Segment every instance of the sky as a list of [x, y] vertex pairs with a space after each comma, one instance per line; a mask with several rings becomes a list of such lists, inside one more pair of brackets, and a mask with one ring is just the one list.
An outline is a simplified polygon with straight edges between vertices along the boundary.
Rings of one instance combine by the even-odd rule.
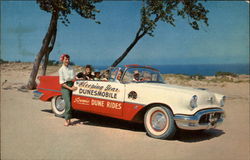
[[[162, 22], [158, 23], [157, 27], [154, 32], [154, 37], [144, 36], [131, 51], [121, 64], [141, 64], [145, 65], [182, 64], [245, 64], [249, 63], [249, 4], [244, 1], [208, 1], [202, 4], [208, 9], [209, 27], [203, 24], [199, 31], [193, 30], [185, 19], [177, 18], [175, 27]], [[59, 22], [56, 42], [53, 50], [50, 55], [50, 60], [59, 60], [61, 53], [68, 53], [71, 57], [71, 61], [79, 65], [89, 64], [96, 65], [111, 65], [125, 50], [134, 38], [139, 26], [140, 16], [141, 1], [105, 1], [95, 6], [102, 11], [96, 15], [97, 20], [102, 24], [98, 24], [91, 20], [82, 18], [74, 12], [68, 16], [70, 23], [68, 27]], [[19, 60], [32, 62], [40, 49], [49, 24], [51, 14], [40, 9], [36, 1], [0, 1], [1, 5], [1, 59], [11, 61], [15, 61]]]

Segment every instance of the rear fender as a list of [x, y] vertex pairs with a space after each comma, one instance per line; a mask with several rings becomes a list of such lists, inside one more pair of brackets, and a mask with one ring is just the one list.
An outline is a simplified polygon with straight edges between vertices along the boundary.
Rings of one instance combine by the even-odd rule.
[[40, 82], [38, 86], [37, 87], [37, 91], [41, 92], [42, 93], [44, 94], [40, 97], [40, 100], [45, 101], [49, 101], [55, 96], [57, 96], [62, 95], [61, 90], [61, 85], [59, 83], [59, 76], [39, 76], [38, 78]]
[[45, 101], [51, 101], [52, 98], [56, 96], [62, 95], [61, 91], [42, 91], [43, 94], [40, 98], [40, 100]]

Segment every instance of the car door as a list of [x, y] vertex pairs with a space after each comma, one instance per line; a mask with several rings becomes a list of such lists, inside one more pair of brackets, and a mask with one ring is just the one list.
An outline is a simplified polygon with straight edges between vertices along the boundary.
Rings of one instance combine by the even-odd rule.
[[115, 79], [110, 79], [109, 81], [88, 81], [84, 80], [75, 82], [75, 86], [79, 88], [77, 90], [73, 92], [72, 101], [72, 105], [74, 109], [79, 110], [91, 112], [103, 115], [105, 115], [117, 118], [121, 118], [123, 113], [124, 97], [124, 84], [121, 83], [114, 78]]
[[118, 116], [122, 116], [123, 111], [124, 99], [124, 84], [122, 84], [118, 82], [107, 82], [97, 81], [95, 82], [93, 81], [90, 83], [95, 84], [103, 87], [100, 89], [96, 91], [95, 90], [91, 99], [91, 106], [93, 110], [95, 113], [99, 113], [113, 117], [121, 118]]

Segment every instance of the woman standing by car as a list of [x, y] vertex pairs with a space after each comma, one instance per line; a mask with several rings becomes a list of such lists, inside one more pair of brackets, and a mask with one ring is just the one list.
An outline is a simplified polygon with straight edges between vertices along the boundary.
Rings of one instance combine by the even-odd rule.
[[61, 55], [60, 60], [63, 64], [61, 68], [59, 70], [59, 83], [60, 83], [62, 87], [61, 92], [62, 90], [62, 96], [65, 102], [65, 110], [64, 115], [65, 121], [64, 126], [69, 126], [71, 123], [71, 95], [72, 91], [76, 90], [78, 88], [73, 86], [74, 82], [72, 81], [74, 78], [75, 77], [73, 68], [70, 65], [69, 67], [70, 60], [70, 56], [66, 54], [62, 54], [64, 55]]

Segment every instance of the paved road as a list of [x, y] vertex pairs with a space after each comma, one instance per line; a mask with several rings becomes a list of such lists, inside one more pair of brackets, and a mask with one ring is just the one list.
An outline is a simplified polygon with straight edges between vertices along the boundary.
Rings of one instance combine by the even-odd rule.
[[[160, 140], [151, 138], [146, 135], [144, 127], [140, 125], [109, 118], [83, 113], [77, 113], [73, 120], [75, 125], [68, 127], [63, 126], [63, 119], [54, 116], [51, 112], [50, 107], [50, 103], [32, 100], [32, 92], [24, 92], [13, 89], [2, 90], [1, 95], [1, 159], [99, 159], [103, 160], [132, 159], [152, 159], [156, 160], [161, 159], [228, 159], [249, 159], [249, 103], [248, 99], [229, 99], [225, 108], [227, 113], [227, 118], [223, 125], [218, 129], [212, 129], [205, 132], [180, 132], [174, 140]], [[243, 102], [245, 105], [238, 105]]]

